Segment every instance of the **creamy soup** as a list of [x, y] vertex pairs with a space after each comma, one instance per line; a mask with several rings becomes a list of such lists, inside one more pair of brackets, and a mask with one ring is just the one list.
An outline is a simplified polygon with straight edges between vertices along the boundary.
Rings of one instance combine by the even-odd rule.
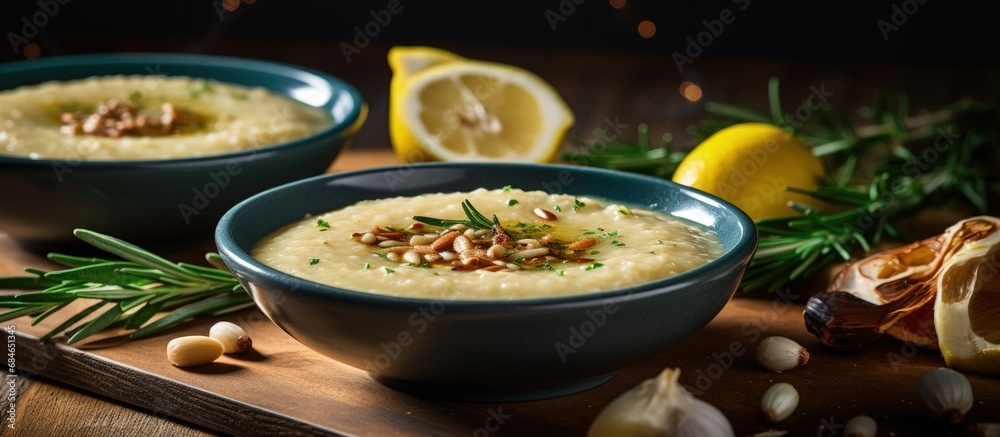
[[0, 154], [39, 159], [96, 160], [137, 160], [194, 157], [238, 151], [276, 144], [313, 134], [332, 124], [332, 118], [322, 110], [265, 90], [188, 77], [142, 76], [106, 76], [69, 81], [54, 81], [0, 92]]
[[664, 278], [698, 267], [721, 255], [722, 247], [715, 235], [673, 217], [594, 199], [507, 188], [502, 190], [431, 194], [366, 201], [341, 209], [306, 218], [277, 230], [254, 246], [252, 256], [269, 266], [292, 275], [320, 283], [358, 291], [395, 296], [452, 300], [501, 300], [564, 296], [625, 288]]

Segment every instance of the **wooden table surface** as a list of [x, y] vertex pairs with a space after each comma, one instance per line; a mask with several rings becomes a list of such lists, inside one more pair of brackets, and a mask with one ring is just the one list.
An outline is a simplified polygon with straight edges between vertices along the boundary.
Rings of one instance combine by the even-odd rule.
[[[880, 435], [963, 435], [964, 429], [942, 427], [922, 415], [915, 387], [920, 373], [944, 363], [936, 353], [915, 352], [904, 344], [883, 340], [856, 357], [827, 354], [803, 328], [800, 303], [788, 304], [776, 297], [736, 298], [715, 321], [692, 338], [654, 358], [628, 368], [610, 382], [583, 394], [545, 401], [497, 405], [431, 402], [392, 394], [380, 401], [408, 411], [431, 411], [454, 419], [438, 419], [434, 433], [476, 435], [493, 408], [500, 407], [512, 418], [493, 435], [524, 435], [529, 434], [580, 435], [605, 402], [668, 365], [683, 369], [682, 382], [694, 388], [718, 364], [729, 346], [739, 344], [751, 351], [758, 338], [747, 337], [746, 324], [799, 340], [813, 351], [813, 360], [805, 367], [778, 375], [761, 369], [753, 362], [752, 353], [740, 354], [718, 377], [708, 376], [699, 395], [724, 410], [737, 428], [737, 435], [747, 435], [769, 429], [755, 412], [762, 391], [775, 381], [793, 382], [803, 394], [802, 406], [793, 418], [772, 428], [795, 430], [791, 435], [838, 435], [844, 422], [856, 414], [870, 414], [880, 422]], [[692, 145], [687, 126], [704, 116], [702, 106], [705, 100], [720, 100], [765, 108], [767, 77], [780, 76], [786, 107], [793, 109], [818, 86], [833, 93], [829, 100], [837, 107], [856, 108], [867, 103], [875, 89], [908, 90], [913, 103], [943, 104], [965, 94], [986, 94], [986, 70], [937, 65], [894, 65], [875, 62], [803, 62], [750, 59], [700, 59], [685, 76], [677, 73], [668, 54], [642, 54], [566, 50], [554, 53], [522, 48], [450, 46], [464, 55], [523, 65], [550, 81], [564, 96], [578, 117], [569, 138], [594, 139], [606, 125], [622, 126], [623, 137], [630, 137], [639, 123], [647, 122], [654, 137], [672, 131], [682, 147]], [[192, 423], [46, 378], [21, 377], [17, 377], [17, 429], [0, 428], [5, 435], [202, 435], [218, 433], [211, 422]], [[330, 72], [358, 85], [371, 106], [370, 117], [352, 147], [333, 164], [331, 171], [394, 163], [388, 147], [386, 106], [389, 74], [384, 62], [386, 47], [374, 44], [347, 66], [333, 43], [272, 43], [254, 40], [252, 44], [224, 43], [208, 48], [211, 53], [274, 59]], [[970, 375], [978, 398], [969, 418], [975, 421], [1000, 421], [1000, 380]], [[0, 231], [0, 275], [18, 273], [24, 266], [46, 266], [41, 255], [24, 251]], [[695, 103], [682, 99], [677, 88], [682, 80], [695, 80], [704, 90], [705, 98]], [[185, 45], [169, 41], [146, 41], [143, 51], [169, 51]], [[167, 257], [189, 259], [213, 248], [207, 245]], [[343, 429], [363, 434], [355, 426], [378, 415], [358, 418]], [[357, 385], [366, 393], [379, 390], [374, 381]], [[128, 354], [128, 345], [121, 345], [115, 353]], [[77, 51], [87, 51], [84, 37]], [[252, 418], [243, 423], [252, 433]], [[344, 392], [345, 400], [356, 395]]]

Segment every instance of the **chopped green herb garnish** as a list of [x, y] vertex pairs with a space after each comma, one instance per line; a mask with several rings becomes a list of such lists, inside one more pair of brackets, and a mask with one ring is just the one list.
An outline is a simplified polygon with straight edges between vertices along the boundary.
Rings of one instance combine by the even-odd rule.
[[562, 269], [560, 269], [556, 271], [556, 274], [559, 276], [564, 276], [564, 270]]
[[560, 206], [559, 205], [555, 205], [554, 208], [555, 211], [558, 212], [562, 212], [562, 210]]
[[614, 245], [615, 246], [622, 247], [626, 245], [618, 240], [613, 240], [610, 244]]
[[137, 104], [142, 100], [143, 94], [142, 92], [137, 90], [133, 90], [133, 91], [129, 93], [128, 100], [135, 104]]
[[509, 199], [507, 202], [507, 206], [514, 206], [518, 204], [519, 203], [518, 200], [514, 199]]
[[512, 188], [512, 186], [510, 185], [506, 185], [502, 188], [503, 192], [510, 192]]
[[547, 262], [545, 263], [544, 263], [539, 266], [538, 267], [539, 270], [553, 270], [553, 267]]
[[605, 235], [612, 237], [617, 237], [618, 235], [618, 231], [611, 231], [613, 232], [609, 232]]
[[492, 229], [495, 225], [499, 227], [499, 220], [494, 214], [492, 222], [475, 208], [467, 198], [462, 204], [463, 209], [467, 217], [467, 220], [446, 219], [440, 219], [422, 216], [413, 216], [412, 220], [432, 226], [443, 228], [447, 228], [459, 224], [465, 225], [471, 228], [479, 230], [484, 229]]
[[191, 99], [195, 99], [199, 98], [200, 94], [197, 90], [189, 90], [189, 98]]
[[530, 224], [522, 222], [517, 223], [513, 226], [520, 230], [527, 232], [532, 232], [543, 231], [552, 228], [552, 225], [544, 224]]
[[591, 230], [587, 230], [582, 233], [585, 235], [593, 235], [597, 233], [596, 231]]
[[575, 212], [579, 211], [579, 209], [586, 206], [586, 204], [578, 199], [574, 199], [573, 211]]
[[320, 261], [319, 259], [315, 258], [309, 260], [309, 265], [314, 265], [319, 263]]
[[601, 253], [601, 252], [596, 250], [591, 252], [590, 251], [590, 255], [597, 255]]
[[621, 205], [620, 204], [616, 212], [618, 212], [623, 215], [628, 216], [633, 216], [634, 214], [628, 207]]
[[212, 83], [206, 80], [202, 80], [202, 91], [207, 92], [205, 93], [210, 93], [214, 91], [214, 87], [213, 87]]
[[511, 262], [516, 263], [520, 263], [524, 262], [524, 258], [520, 257], [516, 257], [512, 259]]
[[371, 266], [370, 263], [366, 262], [364, 265], [364, 269], [370, 269]]
[[317, 226], [321, 228], [320, 231], [325, 231], [330, 229], [330, 226], [328, 222], [322, 219], [318, 219], [317, 222]]
[[603, 266], [603, 264], [598, 262], [594, 262], [586, 267], [585, 270], [590, 271], [588, 270], [593, 270], [595, 269]]
[[391, 274], [395, 271], [387, 267], [383, 267], [384, 270], [386, 274]]

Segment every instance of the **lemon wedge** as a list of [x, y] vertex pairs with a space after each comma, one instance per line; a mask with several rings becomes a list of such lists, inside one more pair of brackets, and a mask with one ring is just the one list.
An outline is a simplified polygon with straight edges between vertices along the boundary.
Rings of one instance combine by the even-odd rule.
[[948, 367], [991, 375], [1000, 375], [1000, 291], [1000, 220], [987, 217], [975, 217], [959, 223], [955, 232], [960, 232], [969, 236], [967, 242], [942, 266], [937, 279], [938, 291], [934, 308], [934, 321], [940, 349]]
[[694, 148], [679, 165], [673, 177], [673, 181], [713, 194], [732, 203], [748, 214], [754, 220], [795, 215], [795, 211], [786, 206], [789, 201], [817, 205], [818, 201], [808, 196], [787, 191], [786, 187], [814, 190], [825, 174], [822, 162], [812, 154], [810, 149], [791, 134], [773, 125], [761, 123], [741, 123], [718, 131]]
[[396, 156], [403, 162], [436, 161], [490, 161], [549, 162], [556, 158], [566, 132], [574, 121], [573, 114], [560, 96], [550, 85], [533, 73], [511, 65], [466, 59], [446, 51], [425, 47], [396, 47], [391, 50], [388, 57], [394, 75], [390, 87], [390, 136]]

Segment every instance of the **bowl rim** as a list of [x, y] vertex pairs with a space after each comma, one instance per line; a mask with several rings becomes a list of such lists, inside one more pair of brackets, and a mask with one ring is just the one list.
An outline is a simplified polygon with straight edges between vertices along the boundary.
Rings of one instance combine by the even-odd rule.
[[[728, 268], [751, 256], [757, 249], [758, 235], [753, 220], [737, 207], [713, 195], [665, 179], [608, 169], [558, 164], [468, 162], [464, 163], [441, 162], [382, 166], [358, 170], [325, 174], [300, 180], [269, 189], [244, 200], [225, 213], [216, 227], [215, 240], [219, 252], [225, 261], [237, 263], [241, 268], [272, 281], [287, 283], [292, 290], [355, 303], [364, 303], [397, 308], [411, 308], [416, 305], [444, 302], [449, 306], [470, 309], [546, 308], [550, 306], [589, 305], [595, 302], [621, 298], [630, 299], [648, 293], [663, 293], [685, 288], [696, 283], [702, 272]], [[734, 215], [743, 235], [734, 246], [702, 266], [672, 276], [627, 287], [604, 291], [562, 296], [504, 300], [496, 299], [471, 300], [428, 298], [385, 295], [349, 289], [323, 284], [282, 272], [258, 261], [236, 243], [231, 225], [238, 215], [259, 199], [284, 190], [292, 190], [296, 187], [344, 178], [397, 170], [404, 168], [432, 170], [442, 168], [465, 167], [499, 167], [541, 168], [555, 172], [568, 170], [658, 184], [678, 190], [712, 207], [721, 208]]]
[[[278, 152], [323, 138], [340, 136], [360, 128], [367, 119], [368, 106], [359, 90], [342, 79], [320, 71], [287, 63], [241, 57], [180, 53], [96, 53], [53, 56], [32, 60], [20, 60], [0, 65], [0, 75], [28, 72], [40, 68], [69, 67], [84, 64], [121, 65], [146, 64], [154, 63], [217, 68], [221, 67], [243, 69], [265, 74], [290, 77], [294, 74], [311, 76], [331, 86], [332, 90], [347, 92], [355, 104], [343, 120], [315, 133], [288, 141], [249, 149], [195, 157], [122, 160], [74, 160], [74, 167], [109, 169], [132, 168], [139, 166], [195, 164], [223, 159], [238, 159], [266, 152]], [[73, 160], [46, 158], [37, 159], [0, 154], [0, 164], [13, 164], [25, 166], [38, 165], [48, 166]], [[32, 84], [41, 84], [49, 80], [43, 79]], [[77, 78], [82, 79], [95, 76], [90, 75]]]

